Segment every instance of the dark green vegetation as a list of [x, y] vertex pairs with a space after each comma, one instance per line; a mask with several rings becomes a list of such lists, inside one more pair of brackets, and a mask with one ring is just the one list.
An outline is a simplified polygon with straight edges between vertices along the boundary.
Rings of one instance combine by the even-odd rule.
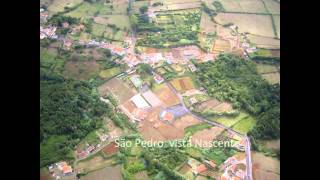
[[137, 46], [145, 46], [159, 48], [168, 47], [172, 47], [180, 45], [186, 45], [195, 44], [199, 43], [197, 34], [199, 29], [201, 14], [197, 9], [192, 11], [180, 11], [168, 12], [165, 14], [159, 14], [153, 19], [149, 19], [146, 15], [142, 15], [136, 14], [132, 15], [130, 19], [133, 27], [136, 27], [137, 31], [141, 33], [143, 38], [137, 40]]
[[222, 101], [227, 101], [232, 102], [235, 108], [239, 108], [244, 110], [257, 118], [257, 123], [254, 129], [248, 133], [253, 139], [274, 139], [280, 137], [280, 84], [272, 85], [268, 83], [259, 75], [253, 62], [244, 60], [239, 57], [232, 55], [220, 55], [214, 63], [210, 62], [200, 64], [196, 64], [200, 73], [196, 74], [199, 81], [207, 90], [209, 95], [214, 97]]
[[53, 73], [46, 72], [41, 68], [40, 81], [40, 158], [40, 165], [41, 167], [57, 161], [61, 159], [71, 159], [69, 154], [74, 146], [91, 131], [101, 126], [101, 120], [100, 118], [106, 111], [97, 96], [92, 93], [92, 88], [88, 83], [72, 80], [67, 80], [60, 76]]
[[[63, 75], [64, 65], [67, 60], [81, 61], [80, 55], [76, 57], [69, 52], [59, 48], [51, 48], [41, 47], [40, 60], [40, 167], [62, 160], [71, 160], [74, 158], [72, 152], [74, 147], [85, 137], [91, 132], [102, 126], [102, 116], [106, 114], [112, 120], [121, 127], [131, 127], [126, 116], [118, 113], [112, 105], [108, 106], [100, 100], [95, 89], [95, 83], [87, 81], [80, 81], [76, 79], [66, 79]], [[100, 65], [104, 67], [114, 67], [116, 64], [106, 61]], [[107, 51], [104, 58], [111, 58]], [[50, 47], [52, 42], [48, 41], [45, 45]], [[110, 102], [113, 102], [110, 97]]]
[[106, 109], [106, 113], [109, 118], [119, 127], [123, 129], [130, 129], [135, 131], [137, 130], [135, 124], [131, 123], [128, 117], [116, 108], [118, 105], [116, 100], [111, 96], [107, 96], [106, 98], [112, 103], [109, 103], [104, 106]]
[[182, 163], [187, 160], [187, 156], [181, 152], [179, 148], [167, 146], [165, 145], [164, 147], [160, 148], [148, 148], [143, 152], [142, 156], [145, 160], [147, 165], [147, 169], [150, 174], [155, 176], [158, 179], [168, 179], [177, 180], [184, 179], [184, 178], [174, 171], [172, 170]]
[[216, 148], [218, 147], [213, 147], [208, 150], [204, 150], [203, 153], [203, 154], [211, 160], [214, 160], [217, 164], [218, 165], [222, 164], [225, 161], [230, 157], [236, 154], [237, 151], [235, 149], [227, 147], [222, 147]]

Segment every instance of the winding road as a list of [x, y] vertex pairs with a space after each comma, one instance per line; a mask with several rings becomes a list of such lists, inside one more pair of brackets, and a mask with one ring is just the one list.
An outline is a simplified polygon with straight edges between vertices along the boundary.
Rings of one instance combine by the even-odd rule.
[[231, 128], [219, 123], [207, 120], [206, 119], [202, 117], [197, 115], [189, 110], [184, 103], [182, 95], [176, 91], [174, 87], [169, 83], [166, 80], [165, 83], [178, 97], [185, 110], [195, 118], [199, 120], [207, 123], [211, 125], [219, 127], [228, 130], [228, 132], [232, 132], [243, 138], [245, 138], [245, 142], [246, 142], [245, 146], [246, 162], [247, 166], [246, 171], [247, 169], [245, 180], [252, 180], [252, 166], [251, 155], [250, 142], [249, 137], [240, 133], [236, 131]]

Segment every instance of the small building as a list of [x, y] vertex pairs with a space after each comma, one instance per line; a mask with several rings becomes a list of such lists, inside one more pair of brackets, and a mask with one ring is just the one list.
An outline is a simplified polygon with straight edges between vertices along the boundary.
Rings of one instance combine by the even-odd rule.
[[171, 113], [166, 111], [162, 111], [160, 114], [160, 119], [167, 122], [172, 122], [174, 119], [174, 115]]
[[191, 104], [192, 105], [198, 102], [198, 101], [195, 97], [191, 97], [189, 100], [189, 101]]
[[63, 171], [62, 169], [64, 175], [66, 176], [71, 174], [72, 172], [72, 167], [67, 165], [63, 167]]
[[100, 136], [99, 137], [102, 142], [106, 141], [109, 137], [107, 134], [103, 134]]
[[136, 95], [131, 98], [131, 100], [137, 108], [143, 109], [150, 108], [150, 106], [143, 97], [139, 94]]
[[64, 43], [64, 47], [69, 50], [70, 49], [72, 45], [72, 41], [70, 40], [65, 40]]
[[162, 105], [162, 103], [160, 99], [150, 90], [147, 91], [142, 94], [145, 100], [153, 107], [157, 107]]
[[133, 84], [136, 88], [140, 88], [142, 85], [142, 80], [141, 80], [139, 75], [134, 75], [130, 77], [130, 79]]
[[207, 167], [203, 164], [202, 164], [198, 166], [196, 170], [195, 174], [200, 174], [205, 172], [206, 170], [207, 172]]
[[91, 146], [88, 147], [86, 151], [88, 152], [86, 153], [92, 153], [90, 152], [94, 151], [95, 147], [91, 145]]
[[194, 64], [189, 64], [188, 67], [189, 68], [191, 72], [195, 72], [197, 69]]
[[67, 22], [63, 22], [62, 25], [63, 28], [68, 28], [69, 27], [69, 23]]
[[145, 110], [137, 108], [135, 109], [134, 109], [133, 113], [132, 113], [136, 120], [139, 121], [144, 120], [147, 116], [148, 114]]
[[211, 161], [206, 160], [204, 161], [206, 165], [210, 168], [215, 168], [216, 167], [216, 163], [214, 161], [210, 160]]
[[161, 84], [164, 80], [160, 75], [156, 74], [155, 73], [154, 80], [155, 80], [157, 84]]
[[215, 57], [213, 53], [206, 53], [205, 55], [204, 53], [203, 60], [204, 62], [211, 61], [212, 61], [216, 58]]

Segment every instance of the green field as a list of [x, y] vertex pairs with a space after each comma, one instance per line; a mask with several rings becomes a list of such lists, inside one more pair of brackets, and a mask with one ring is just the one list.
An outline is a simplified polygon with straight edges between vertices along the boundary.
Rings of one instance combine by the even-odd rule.
[[104, 79], [108, 79], [120, 73], [121, 71], [122, 70], [118, 67], [113, 67], [115, 68], [105, 69], [107, 70], [102, 70], [99, 74], [100, 77]]
[[106, 5], [105, 5], [102, 3], [92, 3], [84, 2], [78, 7], [74, 10], [64, 15], [79, 18], [86, 17], [90, 17], [104, 15], [110, 14], [111, 11], [110, 6]]
[[256, 119], [252, 118], [254, 117], [248, 116], [242, 119], [233, 126], [232, 125], [232, 129], [234, 129], [234, 130], [243, 134], [247, 134], [255, 125], [256, 123]]
[[244, 113], [240, 113], [239, 115], [233, 118], [229, 117], [223, 117], [217, 118], [215, 117], [209, 118], [214, 121], [222, 124], [228, 127], [231, 127], [232, 126], [241, 120], [247, 117], [248, 115]]
[[185, 134], [191, 135], [198, 131], [201, 131], [202, 130], [211, 128], [212, 126], [206, 123], [201, 123], [203, 124], [199, 124], [187, 127], [186, 129], [185, 127]]

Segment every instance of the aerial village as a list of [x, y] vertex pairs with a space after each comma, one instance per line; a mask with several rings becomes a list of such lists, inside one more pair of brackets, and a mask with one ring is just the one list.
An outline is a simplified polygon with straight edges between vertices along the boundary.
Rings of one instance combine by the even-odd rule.
[[[106, 106], [111, 104], [109, 96], [113, 97], [117, 103], [115, 109], [127, 116], [132, 124], [136, 126], [143, 139], [157, 141], [166, 141], [186, 138], [191, 140], [193, 145], [203, 146], [198, 141], [230, 140], [234, 143], [233, 154], [220, 161], [214, 161], [209, 149], [201, 154], [199, 148], [190, 148], [186, 153], [187, 159], [174, 168], [175, 172], [187, 179], [203, 179], [207, 177], [224, 180], [239, 180], [250, 179], [251, 168], [250, 151], [250, 143], [246, 137], [245, 133], [240, 133], [229, 128], [242, 119], [248, 118], [241, 112], [237, 117], [233, 124], [225, 123], [222, 118], [212, 124], [207, 125], [201, 116], [203, 112], [210, 111], [220, 114], [239, 114], [233, 107], [230, 102], [223, 102], [208, 96], [206, 89], [196, 82], [194, 75], [198, 70], [194, 63], [201, 63], [210, 61], [214, 62], [220, 53], [231, 53], [239, 56], [249, 61], [249, 56], [257, 52], [259, 48], [248, 40], [247, 34], [238, 31], [238, 25], [220, 26], [216, 27], [217, 40], [210, 44], [209, 51], [205, 51], [197, 45], [187, 45], [168, 48], [157, 48], [141, 46], [135, 46], [140, 37], [139, 33], [136, 38], [133, 33], [126, 33], [121, 43], [96, 39], [76, 40], [58, 33], [57, 29], [69, 28], [69, 34], [75, 34], [84, 31], [85, 27], [82, 23], [74, 25], [64, 21], [60, 27], [46, 24], [49, 18], [49, 12], [41, 7], [40, 12], [40, 40], [50, 39], [61, 42], [63, 50], [72, 51], [79, 45], [85, 48], [108, 49], [112, 55], [117, 57], [115, 62], [127, 66], [126, 70], [115, 74], [97, 87], [100, 99]], [[106, 117], [104, 127], [92, 133], [92, 137], [81, 142], [74, 151], [75, 161], [61, 161], [48, 166], [51, 176], [57, 179], [78, 179], [79, 174], [86, 175], [93, 171], [110, 166], [110, 160], [119, 154], [120, 150], [115, 144], [115, 139], [122, 137], [131, 133], [120, 128]], [[151, 21], [159, 22], [158, 14], [168, 10], [161, 6], [153, 6], [153, 1], [148, 1], [148, 9], [147, 14]], [[135, 179], [149, 179], [145, 169], [144, 170], [135, 174]], [[188, 6], [195, 8], [201, 7], [200, 1], [192, 1]], [[147, 69], [148, 72], [141, 72], [140, 64], [148, 64], [151, 69]], [[122, 179], [119, 166], [114, 166], [117, 170], [111, 169], [119, 174], [117, 179]], [[205, 36], [208, 32], [201, 25], [199, 33]]]

